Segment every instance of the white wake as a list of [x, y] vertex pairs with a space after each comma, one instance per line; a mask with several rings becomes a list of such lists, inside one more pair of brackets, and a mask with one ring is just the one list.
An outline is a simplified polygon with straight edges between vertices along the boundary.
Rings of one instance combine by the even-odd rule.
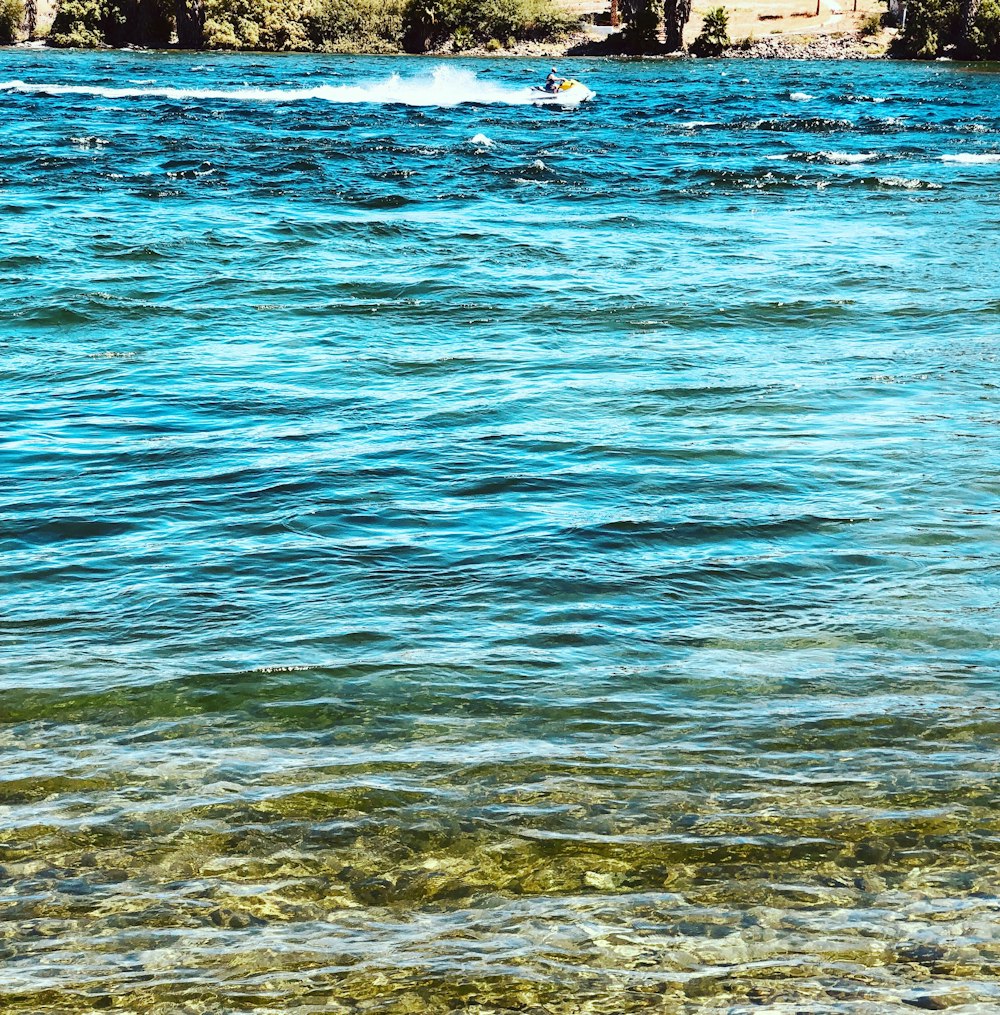
[[346, 104], [401, 104], [411, 106], [453, 106], [466, 103], [486, 105], [521, 105], [531, 103], [537, 96], [528, 85], [519, 89], [508, 88], [492, 82], [480, 80], [473, 71], [442, 66], [423, 76], [405, 78], [396, 73], [382, 80], [350, 85], [323, 85], [311, 88], [246, 88], [226, 89], [152, 86], [117, 88], [95, 86], [24, 82], [19, 80], [0, 82], [0, 91], [53, 95], [78, 95], [114, 99], [133, 99], [156, 98], [185, 101], [215, 101], [280, 103], [318, 100]]
[[962, 164], [989, 164], [1000, 163], [1000, 153], [960, 153], [956, 154], [947, 154], [941, 156], [941, 161]]

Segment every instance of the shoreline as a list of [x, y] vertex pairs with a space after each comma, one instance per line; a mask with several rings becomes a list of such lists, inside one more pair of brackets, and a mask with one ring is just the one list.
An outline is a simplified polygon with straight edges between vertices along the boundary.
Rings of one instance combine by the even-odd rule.
[[894, 57], [890, 50], [891, 40], [867, 40], [855, 34], [825, 35], [810, 38], [770, 35], [731, 45], [716, 56], [699, 56], [687, 51], [656, 53], [629, 53], [608, 45], [606, 40], [597, 40], [584, 31], [560, 42], [527, 42], [499, 50], [480, 47], [458, 50], [448, 45], [422, 53], [353, 52], [349, 53], [325, 52], [317, 50], [217, 49], [188, 49], [177, 47], [158, 49], [134, 46], [70, 47], [51, 46], [43, 40], [22, 41], [3, 48], [20, 50], [77, 52], [88, 51], [118, 52], [231, 53], [283, 55], [313, 55], [363, 57], [409, 57], [441, 59], [556, 59], [601, 58], [628, 60], [709, 60], [731, 59], [750, 60], [849, 60], [906, 59]]
[[574, 58], [601, 57], [628, 60], [793, 59], [804, 60], [850, 60], [893, 59], [890, 49], [891, 38], [884, 41], [866, 41], [856, 34], [828, 35], [806, 38], [781, 35], [766, 35], [747, 43], [734, 43], [716, 56], [699, 56], [688, 51], [678, 51], [658, 53], [628, 53], [615, 48], [582, 32], [573, 43], [527, 43], [500, 51], [489, 51], [484, 46], [456, 52], [445, 48], [419, 55], [439, 57], [510, 58]]

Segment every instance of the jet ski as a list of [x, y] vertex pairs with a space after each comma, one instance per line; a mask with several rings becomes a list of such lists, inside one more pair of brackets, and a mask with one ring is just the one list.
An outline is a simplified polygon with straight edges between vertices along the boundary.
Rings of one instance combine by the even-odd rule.
[[550, 91], [543, 87], [537, 86], [532, 88], [532, 104], [536, 106], [572, 106], [589, 100], [596, 96], [594, 92], [575, 79], [565, 79], [556, 91]]

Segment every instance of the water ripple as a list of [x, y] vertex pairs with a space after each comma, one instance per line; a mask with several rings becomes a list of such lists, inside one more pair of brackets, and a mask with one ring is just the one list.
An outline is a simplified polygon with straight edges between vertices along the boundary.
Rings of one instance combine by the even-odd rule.
[[1, 544], [6, 582], [0, 625], [1, 999], [11, 1015], [127, 1006], [141, 1012], [622, 1012], [995, 1010], [998, 949], [997, 730], [996, 339], [997, 78], [945, 64], [574, 60], [598, 100], [564, 115], [523, 103], [543, 65], [521, 61], [394, 61], [290, 55], [9, 52], [1, 54], [0, 231]]

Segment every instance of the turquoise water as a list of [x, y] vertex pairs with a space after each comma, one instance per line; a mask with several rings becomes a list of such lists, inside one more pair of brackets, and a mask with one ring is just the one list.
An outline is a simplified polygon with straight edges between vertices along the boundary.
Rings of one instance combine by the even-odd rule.
[[598, 93], [594, 103], [569, 111], [532, 108], [524, 90], [548, 69], [540, 62], [15, 52], [0, 53], [0, 214], [3, 612], [0, 621], [0, 993], [5, 1013], [526, 1012], [894, 1012], [944, 997], [964, 1012], [1000, 1007], [1000, 835], [997, 577], [1000, 77], [949, 64], [576, 61], [566, 67]]

